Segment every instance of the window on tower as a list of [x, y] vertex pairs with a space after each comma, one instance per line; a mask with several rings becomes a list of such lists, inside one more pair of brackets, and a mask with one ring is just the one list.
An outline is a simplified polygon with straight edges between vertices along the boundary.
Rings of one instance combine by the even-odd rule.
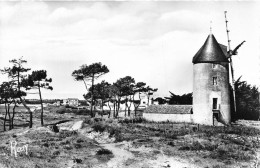
[[213, 77], [213, 85], [217, 85], [217, 77]]
[[217, 98], [213, 98], [213, 109], [218, 109], [217, 105], [218, 103], [217, 104], [218, 100]]
[[217, 64], [214, 64], [213, 62], [212, 67], [213, 69], [217, 68]]

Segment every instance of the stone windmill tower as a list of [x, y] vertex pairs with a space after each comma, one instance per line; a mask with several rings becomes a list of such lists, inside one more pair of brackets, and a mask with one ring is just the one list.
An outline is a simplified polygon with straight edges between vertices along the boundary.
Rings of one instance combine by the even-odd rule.
[[230, 98], [229, 79], [229, 63], [227, 57], [227, 50], [226, 46], [219, 44], [215, 38], [213, 34], [210, 34], [203, 45], [195, 55], [193, 58], [193, 118], [193, 122], [201, 124], [212, 125], [218, 125], [219, 122], [225, 124], [229, 124], [231, 120]]

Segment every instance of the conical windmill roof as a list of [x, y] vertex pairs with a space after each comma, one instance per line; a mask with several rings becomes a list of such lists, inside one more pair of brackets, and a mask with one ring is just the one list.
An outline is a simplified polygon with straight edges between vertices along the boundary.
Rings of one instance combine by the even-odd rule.
[[193, 58], [193, 61], [192, 61], [194, 64], [199, 63], [211, 63], [224, 62], [228, 62], [228, 60], [224, 53], [223, 52], [219, 44], [215, 38], [213, 34], [210, 34], [207, 38], [205, 42], [198, 52], [197, 52]]

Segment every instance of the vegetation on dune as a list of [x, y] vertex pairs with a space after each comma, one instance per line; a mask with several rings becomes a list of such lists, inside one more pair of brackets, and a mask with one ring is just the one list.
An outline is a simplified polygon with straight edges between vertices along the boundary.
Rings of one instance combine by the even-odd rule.
[[[172, 147], [176, 148], [180, 151], [186, 151], [195, 152], [203, 157], [207, 157], [213, 159], [220, 159], [224, 161], [230, 160], [245, 161], [249, 161], [255, 158], [255, 150], [260, 147], [260, 140], [256, 137], [260, 135], [260, 130], [256, 128], [242, 126], [238, 125], [230, 127], [217, 127], [200, 125], [199, 130], [193, 128], [197, 126], [189, 123], [185, 124], [165, 122], [150, 122], [141, 119], [136, 122], [132, 122], [126, 119], [118, 122], [123, 124], [121, 128], [122, 135], [120, 138], [123, 140], [133, 140], [137, 138], [139, 139], [147, 137], [159, 137], [168, 145]], [[149, 140], [145, 140], [146, 144], [149, 145]], [[208, 151], [210, 153], [203, 153]], [[137, 131], [137, 129], [141, 131]]]
[[[260, 135], [260, 131], [259, 129], [242, 126], [222, 127], [204, 126], [200, 126], [199, 130], [192, 129], [197, 125], [187, 124], [182, 124], [166, 122], [157, 123], [155, 122], [148, 122], [140, 118], [133, 120], [128, 119], [120, 120], [119, 121], [122, 125], [119, 127], [114, 127], [103, 122], [98, 122], [93, 125], [94, 130], [101, 132], [106, 131], [112, 134], [116, 137], [117, 142], [126, 141], [132, 141], [136, 139], [147, 139], [147, 137], [158, 137], [162, 138], [164, 142], [168, 145], [176, 148], [182, 151], [208, 151], [211, 153], [205, 154], [201, 153], [201, 155], [214, 159], [226, 159], [224, 160], [233, 159], [239, 161], [248, 161], [254, 159], [255, 155], [255, 149], [260, 147], [260, 141], [255, 137]], [[148, 144], [149, 145], [148, 139], [144, 141]], [[187, 140], [186, 136], [190, 137]]]
[[98, 155], [102, 155], [113, 154], [110, 150], [106, 149], [103, 149], [103, 148], [99, 150], [95, 153]]
[[259, 120], [260, 118], [260, 102], [259, 98], [260, 98], [259, 92], [257, 87], [249, 84], [245, 81], [241, 81], [241, 77], [235, 81], [236, 98], [237, 112], [237, 114], [233, 116], [237, 119], [255, 120]]
[[[181, 156], [197, 157], [216, 160], [217, 163], [226, 164], [231, 160], [234, 162], [251, 162], [255, 157], [256, 153], [255, 149], [260, 147], [260, 143], [257, 138], [260, 134], [259, 129], [247, 127], [240, 125], [234, 125], [230, 127], [216, 127], [200, 125], [199, 130], [197, 125], [189, 123], [157, 122], [151, 122], [141, 118], [110, 119], [85, 117], [83, 131], [85, 127], [93, 132], [99, 132], [99, 135], [108, 134], [110, 138], [115, 138], [115, 142], [121, 142], [124, 144], [133, 144], [128, 147], [131, 152], [131, 148], [148, 147], [153, 150], [149, 155], [155, 156], [162, 153], [168, 156], [183, 157]], [[49, 160], [46, 166], [49, 167], [53, 166], [57, 161], [62, 159], [69, 160], [76, 164], [81, 164], [82, 166], [89, 165], [96, 163], [94, 159], [100, 164], [105, 163], [113, 157], [115, 157], [111, 151], [99, 146], [95, 139], [91, 140], [83, 133], [75, 131], [60, 131], [56, 133], [51, 132], [44, 129], [32, 129], [23, 136], [26, 140], [30, 140], [30, 149], [29, 156], [21, 155], [19, 159], [31, 164], [36, 163], [41, 167], [47, 163], [39, 162], [39, 160]], [[20, 162], [19, 160], [5, 160], [0, 163], [13, 166]], [[6, 148], [0, 146], [0, 151], [7, 153]], [[140, 153], [133, 151], [133, 155], [141, 157]], [[20, 141], [21, 136], [17, 136], [16, 139]], [[44, 152], [40, 150], [38, 149], [44, 149]], [[30, 156], [30, 160], [26, 159]]]

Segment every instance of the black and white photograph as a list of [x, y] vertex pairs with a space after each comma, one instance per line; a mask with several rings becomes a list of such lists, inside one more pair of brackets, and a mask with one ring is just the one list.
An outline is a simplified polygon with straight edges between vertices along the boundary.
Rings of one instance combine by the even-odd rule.
[[260, 1], [193, 1], [133, 0], [129, 1], [103, 0], [98, 1], [90, 0], [17, 0], [13, 1], [1, 0], [0, 5], [0, 168], [260, 168]]

